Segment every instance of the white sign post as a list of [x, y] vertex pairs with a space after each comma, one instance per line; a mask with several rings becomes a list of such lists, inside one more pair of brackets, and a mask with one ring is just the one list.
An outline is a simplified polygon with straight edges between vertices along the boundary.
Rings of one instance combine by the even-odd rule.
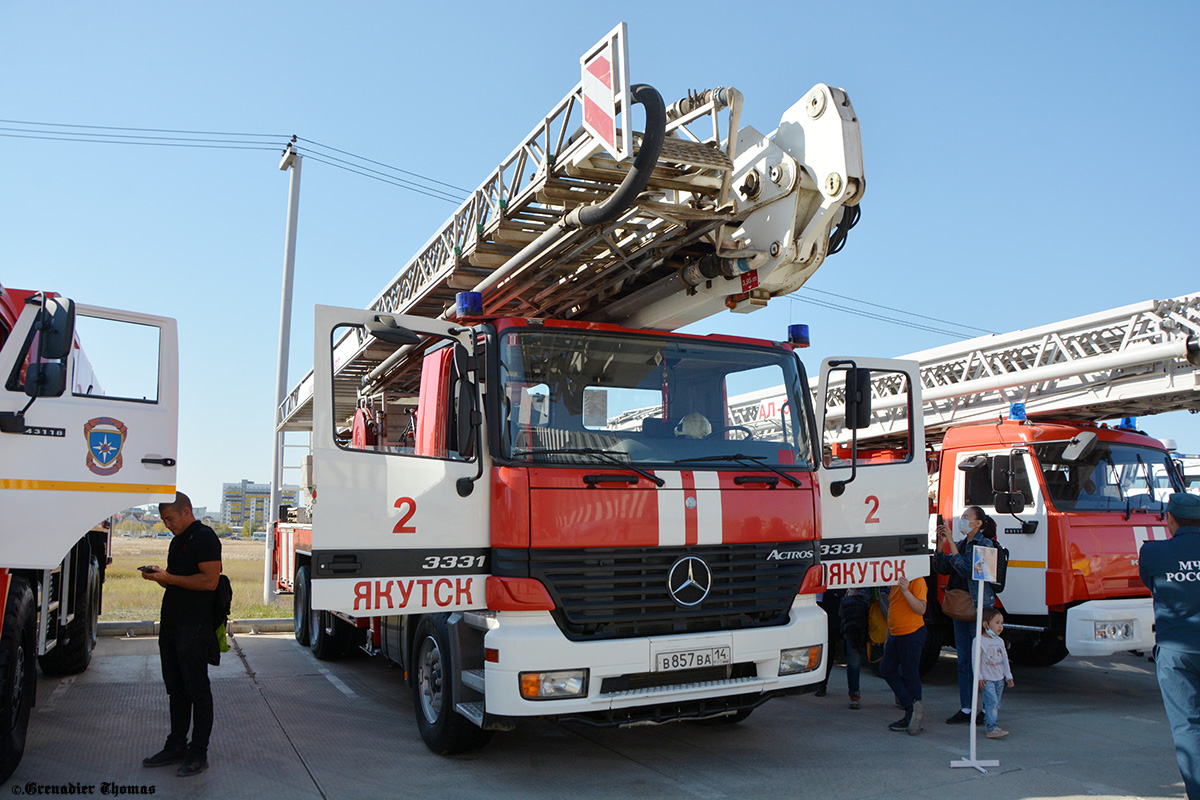
[[973, 547], [972, 552], [972, 577], [977, 582], [977, 595], [975, 633], [972, 651], [973, 668], [972, 673], [972, 699], [969, 723], [969, 758], [951, 761], [950, 767], [972, 767], [984, 774], [988, 773], [985, 767], [999, 767], [999, 760], [978, 760], [977, 755], [977, 727], [974, 723], [979, 710], [979, 677], [981, 670], [981, 655], [982, 605], [985, 589], [985, 583], [995, 582], [997, 569], [997, 551], [991, 547]]

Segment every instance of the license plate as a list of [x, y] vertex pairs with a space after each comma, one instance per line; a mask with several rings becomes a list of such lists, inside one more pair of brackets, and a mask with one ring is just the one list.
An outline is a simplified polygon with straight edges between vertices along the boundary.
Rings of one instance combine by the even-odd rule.
[[655, 657], [655, 671], [669, 671], [703, 667], [726, 665], [731, 664], [731, 648], [727, 646], [716, 647], [664, 653], [658, 653]]

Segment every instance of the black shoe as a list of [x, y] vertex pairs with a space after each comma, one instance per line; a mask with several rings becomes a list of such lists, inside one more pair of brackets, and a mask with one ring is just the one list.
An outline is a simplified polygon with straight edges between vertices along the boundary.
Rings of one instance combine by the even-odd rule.
[[968, 722], [970, 719], [970, 714], [962, 712], [961, 709], [955, 712], [952, 716], [946, 719], [946, 724], [962, 724]]
[[153, 755], [142, 760], [143, 767], [157, 767], [180, 763], [184, 761], [186, 756], [186, 750], [177, 750], [166, 748]]
[[977, 726], [984, 725], [985, 723], [984, 712], [981, 711], [977, 713], [974, 724]]
[[909, 727], [912, 717], [911, 712], [907, 712], [903, 718], [893, 723], [888, 726], [889, 730], [898, 732], [907, 731]]
[[823, 697], [827, 695], [827, 689], [826, 685], [822, 684], [818, 688], [815, 693], [814, 693], [816, 697]]
[[177, 771], [177, 776], [184, 777], [192, 776], [200, 773], [207, 769], [208, 765], [206, 757], [202, 755], [189, 753]]

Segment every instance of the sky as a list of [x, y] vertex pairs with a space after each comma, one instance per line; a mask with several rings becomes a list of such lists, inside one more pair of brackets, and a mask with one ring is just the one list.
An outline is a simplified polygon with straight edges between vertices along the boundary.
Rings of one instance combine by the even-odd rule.
[[[269, 480], [288, 175], [278, 169], [280, 150], [292, 135], [472, 190], [579, 79], [578, 56], [622, 20], [628, 23], [631, 80], [655, 85], [669, 103], [692, 89], [734, 85], [746, 95], [742, 121], [766, 132], [817, 81], [845, 88], [861, 121], [867, 188], [862, 217], [842, 253], [828, 259], [807, 287], [893, 308], [854, 306], [907, 322], [908, 326], [784, 298], [751, 315], [721, 314], [688, 329], [782, 339], [790, 321], [810, 324], [814, 346], [804, 356], [811, 374], [828, 355], [898, 356], [968, 338], [911, 326], [1009, 332], [1150, 299], [1200, 292], [1195, 259], [1200, 98], [1197, 39], [1200, 5], [1184, 3], [714, 3], [288, 3], [0, 3], [0, 118], [28, 123], [267, 134], [240, 138], [248, 149], [131, 146], [0, 136], [0, 284], [52, 290], [84, 303], [175, 317], [179, 323], [181, 384], [178, 486], [199, 506], [219, 507], [222, 482]], [[311, 368], [314, 303], [364, 308], [453, 211], [456, 204], [309, 160], [302, 171], [289, 384]], [[1200, 416], [1177, 412], [1141, 420], [1151, 435], [1176, 438], [1182, 452], [1200, 453]]]

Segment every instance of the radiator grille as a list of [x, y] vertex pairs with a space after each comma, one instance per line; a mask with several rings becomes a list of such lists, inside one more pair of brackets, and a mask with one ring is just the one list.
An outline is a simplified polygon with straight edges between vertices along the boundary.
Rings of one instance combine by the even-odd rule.
[[[767, 561], [773, 550], [797, 550], [797, 542], [680, 547], [494, 550], [493, 574], [536, 578], [545, 585], [556, 605], [553, 615], [564, 635], [573, 640], [624, 638], [743, 629], [783, 624], [808, 567], [814, 563], [814, 558]], [[712, 585], [707, 598], [690, 609], [675, 602], [669, 594], [667, 582], [670, 568], [684, 556], [699, 556], [711, 569]]]

